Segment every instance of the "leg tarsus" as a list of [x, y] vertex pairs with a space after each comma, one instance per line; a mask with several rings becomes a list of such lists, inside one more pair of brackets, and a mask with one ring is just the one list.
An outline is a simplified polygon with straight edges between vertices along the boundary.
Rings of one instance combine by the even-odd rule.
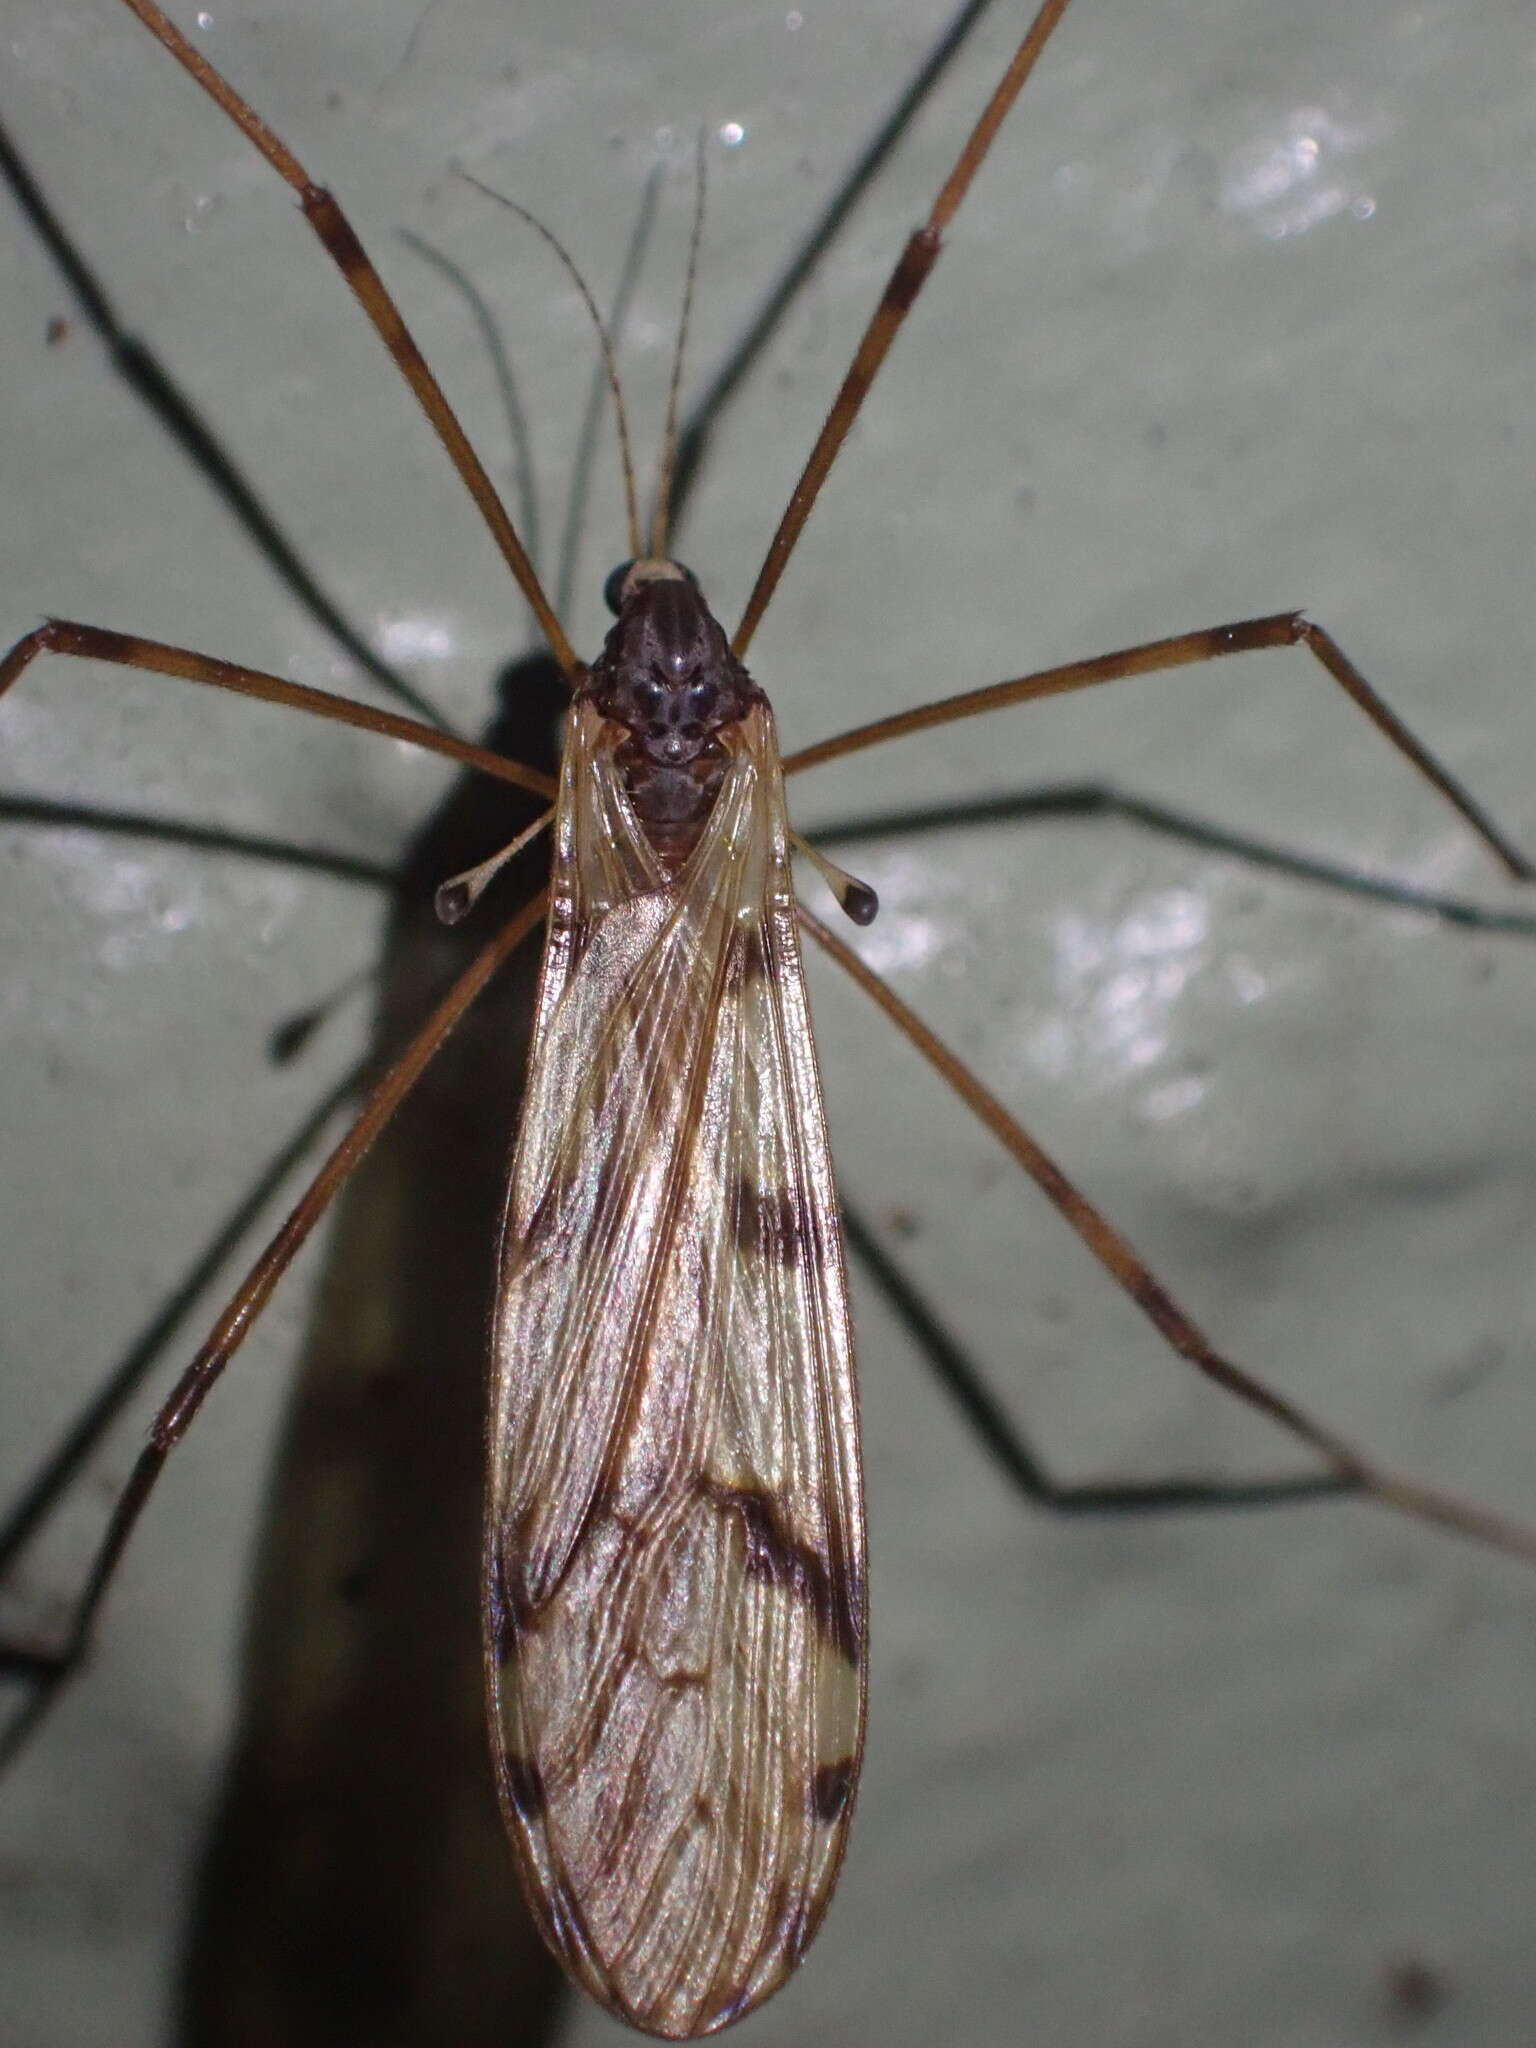
[[364, 672], [418, 717], [446, 731], [451, 725], [439, 707], [379, 656], [310, 569], [242, 469], [146, 341], [124, 330], [104, 285], [71, 238], [10, 138], [0, 127], [0, 174], [9, 184], [18, 205], [74, 295], [83, 316], [98, 335], [121, 381], [150, 411], [235, 517], [263, 560], [303, 608]]
[[1500, 829], [1477, 802], [1390, 709], [1328, 633], [1300, 612], [1287, 612], [1204, 628], [1035, 672], [915, 707], [840, 734], [784, 758], [785, 775], [894, 739], [1041, 698], [1066, 694], [1108, 682], [1195, 665], [1235, 654], [1303, 644], [1361, 711], [1455, 810], [1515, 880], [1536, 879], [1536, 866]]
[[1295, 1505], [1357, 1493], [1358, 1486], [1334, 1473], [1316, 1473], [1252, 1481], [1223, 1481], [1179, 1476], [1160, 1480], [1061, 1483], [1053, 1477], [972, 1360], [955, 1341], [858, 1212], [844, 1205], [843, 1220], [848, 1244], [924, 1354], [936, 1378], [953, 1399], [965, 1423], [1017, 1494], [1050, 1513], [1085, 1518], [1150, 1514], [1256, 1510]]
[[[0, 1733], [0, 1773], [13, 1760], [46, 1717], [66, 1684], [85, 1664], [93, 1620], [129, 1538], [168, 1453], [153, 1442], [143, 1448], [118, 1499], [60, 1647], [52, 1653], [35, 1653], [31, 1656], [32, 1690], [15, 1716]], [[27, 1654], [12, 1651], [7, 1661], [14, 1667]]]
[[855, 350], [855, 354], [783, 513], [731, 644], [738, 658], [744, 655], [836, 457], [887, 354], [940, 253], [943, 235], [989, 150], [997, 133], [1065, 10], [1069, 0], [1043, 0], [963, 146], [923, 226], [910, 235]]
[[1296, 639], [1306, 647], [1384, 736], [1404, 755], [1463, 818], [1502, 863], [1515, 881], [1536, 880], [1536, 866], [1500, 829], [1485, 810], [1413, 734], [1382, 699], [1328, 631], [1305, 616], [1298, 613]]
[[1128, 1242], [978, 1079], [841, 939], [801, 905], [797, 913], [804, 928], [873, 1000], [1003, 1146], [1174, 1351], [1200, 1372], [1314, 1450], [1339, 1480], [1387, 1506], [1523, 1560], [1536, 1562], [1536, 1527], [1382, 1468], [1296, 1403], [1279, 1394], [1214, 1347]]
[[153, 0], [124, 0], [153, 36], [222, 110], [297, 195], [306, 220], [382, 340], [447, 453], [503, 557], [533, 609], [553, 655], [572, 682], [581, 668], [501, 500], [399, 311], [339, 205], [328, 191], [314, 182], [297, 158]]
[[77, 1415], [0, 1524], [0, 1580], [16, 1568], [18, 1560], [163, 1355], [181, 1321], [348, 1098], [359, 1092], [367, 1070], [359, 1065], [332, 1088], [263, 1171], [247, 1195], [227, 1217], [149, 1322]]
[[192, 650], [67, 619], [50, 619], [14, 644], [0, 661], [0, 697], [8, 690], [39, 655], [49, 653], [89, 659], [205, 685], [293, 709], [414, 745], [547, 798], [554, 793], [551, 779], [514, 761], [414, 720]]
[[54, 1665], [0, 1739], [0, 1765], [10, 1758], [40, 1723], [62, 1687], [82, 1662], [95, 1615], [139, 1516], [168, 1457], [261, 1312], [273, 1290], [347, 1178], [413, 1088], [439, 1047], [495, 972], [543, 917], [546, 899], [542, 893], [506, 923], [459, 977], [403, 1052], [373, 1087], [360, 1113], [241, 1284], [210, 1335], [161, 1408], [111, 1516]]

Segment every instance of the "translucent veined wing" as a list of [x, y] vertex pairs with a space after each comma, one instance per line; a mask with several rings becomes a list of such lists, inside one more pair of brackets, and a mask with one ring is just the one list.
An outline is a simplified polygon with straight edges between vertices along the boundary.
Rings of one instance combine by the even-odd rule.
[[620, 2018], [672, 2039], [713, 2031], [764, 1999], [792, 1970], [818, 1925], [841, 1859], [864, 1732], [865, 1558], [853, 1367], [840, 1232], [798, 945], [781, 777], [771, 714], [759, 704], [729, 737], [730, 761], [697, 848], [670, 880], [630, 816], [609, 725], [580, 703], [571, 715], [557, 816], [554, 890], [529, 1089], [508, 1199], [496, 1330], [487, 1549], [487, 1655], [491, 1727], [501, 1799], [536, 1915], [573, 1974]]

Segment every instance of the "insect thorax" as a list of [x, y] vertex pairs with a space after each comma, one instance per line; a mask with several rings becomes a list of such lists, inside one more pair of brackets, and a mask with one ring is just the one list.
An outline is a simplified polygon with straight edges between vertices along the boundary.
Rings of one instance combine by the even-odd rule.
[[637, 821], [657, 854], [668, 867], [679, 866], [691, 852], [716, 798], [729, 754], [720, 734], [740, 721], [761, 695], [708, 607], [691, 573], [670, 562], [632, 563], [619, 582], [617, 618], [584, 689], [598, 710], [627, 731], [616, 755]]

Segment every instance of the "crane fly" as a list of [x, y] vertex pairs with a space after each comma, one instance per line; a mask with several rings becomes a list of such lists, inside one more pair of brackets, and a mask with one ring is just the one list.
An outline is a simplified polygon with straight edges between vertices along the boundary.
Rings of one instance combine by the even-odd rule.
[[[816, 1926], [841, 1849], [862, 1731], [862, 1540], [838, 1232], [803, 1003], [771, 713], [669, 561], [625, 587], [609, 671], [570, 669], [579, 691], [561, 781], [555, 902], [528, 1116], [510, 1195], [490, 1537], [488, 1656], [504, 1798], [545, 1930], [585, 1983], [622, 2016], [666, 2035], [700, 2032], [739, 2015], [785, 1976]], [[620, 717], [630, 635], [698, 687], [701, 667], [723, 671], [730, 710], [700, 754], [670, 759], [666, 718]], [[762, 1716], [727, 1710], [680, 1767], [678, 1735], [657, 1733], [662, 1707], [633, 1693], [644, 1616], [665, 1620], [678, 1666], [656, 1690], [698, 1715], [716, 1673]], [[237, 685], [235, 670], [88, 628], [51, 627], [33, 641], [5, 679], [45, 647]], [[1069, 1189], [1051, 1191], [1180, 1348], [1209, 1365], [1189, 1324]], [[1305, 637], [1281, 615], [1154, 648], [1141, 669]], [[716, 771], [697, 816], [648, 818], [635, 793], [650, 774], [703, 759]], [[1400, 1503], [1476, 1529], [1476, 1515], [1379, 1474], [1330, 1437], [1302, 1425], [1345, 1478]], [[156, 1455], [178, 1437], [227, 1351], [232, 1324], [170, 1411]], [[1109, 662], [1056, 673], [1053, 690], [1136, 671]], [[1360, 684], [1345, 656], [1321, 635], [1308, 642], [1347, 687]], [[722, 1727], [747, 1749], [715, 1782], [712, 1743]], [[487, 948], [480, 982], [524, 932], [514, 924]], [[373, 1105], [371, 1130], [416, 1068], [407, 1064]], [[886, 303], [903, 311], [934, 238]], [[689, 1603], [708, 1607], [717, 1635], [689, 1636]], [[357, 264], [343, 225], [324, 213], [332, 251]], [[1010, 1121], [972, 1090], [969, 1099], [1003, 1136]], [[782, 1388], [764, 1361], [793, 1358], [801, 1365]], [[633, 754], [653, 727], [658, 753], [643, 772]], [[1020, 1133], [1014, 1154], [1051, 1181]], [[856, 976], [847, 947], [821, 938]], [[1481, 1533], [1519, 1542], [1488, 1517]]]

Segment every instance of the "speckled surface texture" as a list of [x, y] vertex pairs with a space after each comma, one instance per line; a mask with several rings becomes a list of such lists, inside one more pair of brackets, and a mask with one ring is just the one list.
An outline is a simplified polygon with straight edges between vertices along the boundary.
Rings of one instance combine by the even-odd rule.
[[[910, 702], [1182, 628], [1306, 605], [1524, 842], [1532, 845], [1536, 67], [1529, 6], [1363, 0], [1076, 0], [894, 356], [753, 651], [790, 746]], [[857, 1289], [875, 1573], [870, 1755], [842, 1893], [799, 1981], [739, 2035], [745, 2043], [1374, 2044], [1503, 2048], [1531, 2037], [1536, 1576], [1358, 1505], [1218, 1520], [1068, 1527], [1020, 1509], [977, 1455], [884, 1308]], [[1386, 1458], [1492, 1503], [1533, 1514], [1536, 946], [1306, 886], [1124, 824], [1034, 822], [860, 848], [886, 909], [866, 949], [1132, 1236], [1213, 1336]], [[657, 151], [677, 168], [633, 329], [638, 436], [653, 447], [697, 124], [715, 138], [695, 363], [706, 370], [941, 24], [939, 5], [524, 4], [217, 5], [203, 44], [349, 207], [499, 476], [507, 435], [464, 308], [394, 233], [423, 233], [480, 280], [506, 330], [552, 492], [588, 366], [581, 314], [538, 245], [444, 174], [460, 159], [550, 220], [605, 291]], [[5, 827], [0, 875], [1, 1475], [8, 1490], [363, 1035], [358, 1005], [281, 1074], [265, 1063], [267, 1031], [373, 957], [380, 906], [363, 890], [89, 833]], [[119, 7], [5, 0], [3, 115], [133, 326], [152, 337], [362, 625], [469, 726], [524, 620], [460, 493], [283, 191]], [[228, 1730], [245, 1558], [310, 1257], [176, 1461], [106, 1616], [98, 1663], [0, 1794], [0, 2035], [15, 2048], [149, 2048], [164, 2031], [185, 1882]], [[855, 994], [814, 977], [838, 1170], [1064, 1476], [1294, 1469], [1289, 1447], [1190, 1379]], [[1299, 652], [1132, 684], [907, 743], [796, 789], [800, 818], [1090, 777], [1425, 888], [1517, 908], [1516, 893]], [[355, 675], [284, 596], [80, 328], [46, 346], [67, 294], [25, 232], [1, 257], [0, 633], [71, 613], [348, 690]], [[0, 712], [4, 788], [223, 824], [388, 861], [443, 780], [403, 750], [158, 681], [37, 668]], [[1018, 29], [1000, 3], [723, 431], [683, 551], [732, 616], [865, 313]], [[598, 506], [575, 638], [593, 646], [601, 575], [622, 550], [609, 495]], [[35, 1560], [14, 1612], [43, 1612], [79, 1558], [79, 1526]], [[1410, 2022], [1401, 1995], [1409, 1962], [1440, 1983], [1439, 2010]], [[84, 1524], [131, 1455], [131, 1430], [106, 1457]], [[618, 2038], [583, 2010], [571, 2042]]]

